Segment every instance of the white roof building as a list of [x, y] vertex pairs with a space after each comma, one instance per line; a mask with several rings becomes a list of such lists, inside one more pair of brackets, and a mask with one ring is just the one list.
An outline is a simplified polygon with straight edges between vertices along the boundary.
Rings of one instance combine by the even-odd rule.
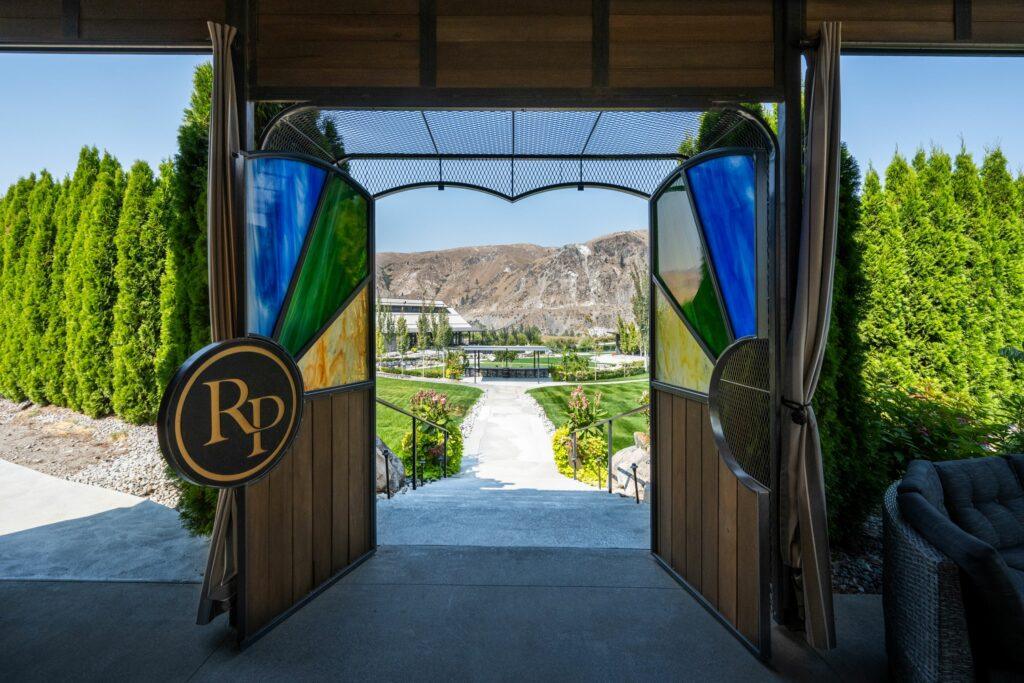
[[420, 313], [425, 309], [430, 310], [441, 308], [448, 310], [449, 322], [453, 333], [468, 332], [476, 330], [455, 309], [438, 300], [428, 300], [389, 298], [382, 298], [378, 300], [383, 309], [390, 310], [396, 322], [399, 317], [405, 319], [408, 332], [413, 334], [418, 333], [418, 321]]

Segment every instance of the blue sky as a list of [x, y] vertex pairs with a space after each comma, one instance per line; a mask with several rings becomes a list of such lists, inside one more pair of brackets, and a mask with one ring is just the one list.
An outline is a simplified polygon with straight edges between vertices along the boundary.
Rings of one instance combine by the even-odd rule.
[[[139, 157], [154, 165], [174, 153], [181, 112], [189, 98], [191, 71], [205, 56], [112, 56], [0, 54], [0, 91], [8, 95], [0, 112], [0, 189], [20, 176], [43, 167], [60, 176], [73, 169], [79, 148], [88, 143], [111, 151], [126, 165]], [[934, 144], [954, 153], [963, 141], [978, 158], [993, 145], [1001, 145], [1015, 171], [1024, 167], [1024, 136], [1019, 125], [1024, 106], [1024, 58], [939, 57], [843, 57], [843, 136], [864, 170], [871, 163], [881, 170], [897, 148], [907, 154]], [[405, 192], [382, 200], [378, 207], [378, 248], [383, 251], [408, 251], [508, 242], [530, 242], [552, 246], [586, 240], [611, 231], [646, 227], [646, 202], [628, 195], [595, 189], [550, 191], [513, 204], [481, 193], [450, 188], [442, 192], [432, 189]]]

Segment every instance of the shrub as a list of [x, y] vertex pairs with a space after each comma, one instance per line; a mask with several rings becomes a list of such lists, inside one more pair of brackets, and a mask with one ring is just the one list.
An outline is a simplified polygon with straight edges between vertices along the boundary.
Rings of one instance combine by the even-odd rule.
[[645, 374], [646, 368], [643, 361], [638, 361], [611, 368], [597, 369], [586, 365], [582, 370], [566, 371], [564, 364], [551, 367], [550, 372], [551, 379], [555, 381], [589, 381], [630, 377]]
[[511, 350], [499, 350], [494, 353], [494, 360], [501, 363], [510, 362], [514, 362], [518, 357], [518, 352]]
[[190, 534], [197, 536], [209, 536], [212, 531], [219, 491], [215, 488], [198, 486], [185, 481], [173, 470], [167, 466], [166, 474], [178, 490], [181, 496], [178, 509], [182, 524]]
[[[448, 438], [447, 471], [449, 475], [456, 473], [461, 469], [461, 461], [463, 450], [463, 441], [461, 431], [453, 419], [451, 404], [446, 394], [433, 390], [423, 390], [414, 395], [411, 400], [411, 412], [421, 419], [428, 420], [448, 430], [450, 434]], [[439, 479], [442, 475], [444, 464], [444, 433], [430, 425], [420, 422], [417, 426], [417, 475], [425, 480]], [[408, 476], [412, 474], [412, 428], [403, 437], [400, 456]]]
[[600, 405], [602, 396], [601, 391], [595, 391], [592, 399], [588, 398], [582, 386], [578, 386], [573, 389], [567, 402], [568, 425], [571, 430], [586, 427], [603, 417], [603, 412]]
[[607, 465], [607, 446], [606, 439], [599, 428], [591, 427], [595, 421], [600, 420], [604, 413], [601, 407], [601, 391], [595, 391], [592, 398], [588, 398], [581, 385], [572, 390], [567, 402], [567, 423], [556, 430], [552, 443], [556, 465], [560, 473], [573, 477], [572, 446], [571, 431], [578, 430], [576, 440], [577, 469], [576, 478], [589, 484], [596, 485], [603, 483]]
[[465, 354], [459, 350], [448, 354], [445, 362], [444, 373], [444, 377], [448, 379], [461, 380], [463, 377], [466, 360]]
[[944, 394], [930, 387], [908, 392], [896, 389], [876, 389], [871, 398], [880, 426], [879, 449], [889, 468], [888, 479], [900, 478], [910, 460], [921, 459], [936, 461], [960, 459], [990, 455], [999, 448], [1006, 435], [1006, 427], [999, 421], [993, 420], [969, 397]]
[[[607, 446], [605, 438], [597, 434], [585, 431], [578, 434], [577, 441], [577, 456], [579, 461], [576, 475], [579, 480], [591, 485], [602, 485], [605, 481], [607, 466]], [[571, 460], [571, 442], [568, 425], [564, 425], [555, 431], [552, 442], [556, 465], [559, 472], [565, 476], [572, 477], [574, 468]]]

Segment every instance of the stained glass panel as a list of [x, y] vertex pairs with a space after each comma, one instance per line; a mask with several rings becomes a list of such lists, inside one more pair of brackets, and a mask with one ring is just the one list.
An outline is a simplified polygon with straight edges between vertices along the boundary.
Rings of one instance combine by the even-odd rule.
[[293, 354], [297, 354], [321, 329], [367, 275], [368, 271], [368, 201], [339, 176], [332, 176], [328, 181], [312, 236], [282, 322], [278, 337], [278, 342]]
[[658, 275], [692, 326], [716, 357], [730, 343], [726, 325], [703, 253], [698, 230], [682, 179], [681, 177], [657, 199], [655, 214], [657, 242], [656, 267]]
[[246, 165], [246, 328], [248, 332], [271, 336], [289, 285], [325, 179], [326, 171], [308, 163], [284, 158], [257, 157], [248, 159]]
[[661, 382], [707, 394], [714, 365], [659, 289], [655, 288], [654, 295], [655, 351], [655, 378]]
[[755, 178], [753, 157], [745, 153], [711, 158], [686, 170], [689, 186], [704, 233], [717, 281], [736, 337], [755, 335], [757, 331], [756, 311], [755, 206]]
[[297, 363], [302, 375], [306, 392], [363, 381], [369, 379], [369, 370], [367, 353], [368, 337], [368, 286], [363, 289], [298, 360]]

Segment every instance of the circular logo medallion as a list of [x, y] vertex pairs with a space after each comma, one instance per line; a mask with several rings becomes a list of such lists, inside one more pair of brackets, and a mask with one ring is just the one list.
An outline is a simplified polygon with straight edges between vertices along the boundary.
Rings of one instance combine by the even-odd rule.
[[290, 355], [277, 343], [262, 337], [247, 337], [209, 344], [189, 358], [177, 372], [164, 393], [158, 417], [159, 444], [166, 461], [186, 479], [197, 484], [224, 488], [244, 485], [264, 476], [279, 462], [296, 434], [301, 417], [303, 388], [301, 375]]

